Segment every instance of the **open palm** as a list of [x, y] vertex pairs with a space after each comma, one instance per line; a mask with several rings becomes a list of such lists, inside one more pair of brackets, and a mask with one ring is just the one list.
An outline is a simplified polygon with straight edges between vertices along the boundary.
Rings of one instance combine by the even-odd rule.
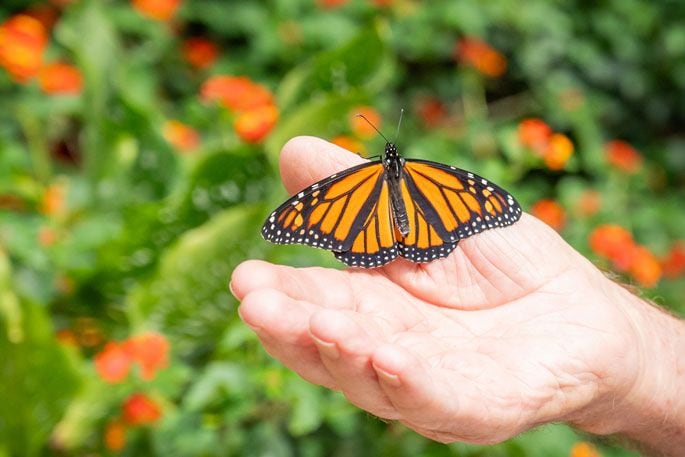
[[[355, 269], [295, 268], [248, 260], [233, 273], [231, 288], [241, 302], [240, 315], [256, 331], [267, 351], [307, 380], [341, 391], [356, 405], [382, 418], [399, 420], [423, 435], [442, 441], [498, 442], [541, 423], [569, 420], [593, 431], [592, 408], [632, 389], [637, 373], [623, 368], [640, 364], [626, 362], [626, 346], [638, 344], [630, 322], [611, 297], [622, 292], [546, 225], [526, 214], [511, 227], [490, 230], [462, 241], [450, 257], [421, 265], [399, 259], [379, 269]], [[281, 156], [281, 171], [286, 188], [293, 193], [329, 175], [359, 163], [363, 159], [320, 139], [299, 137], [286, 145]]]

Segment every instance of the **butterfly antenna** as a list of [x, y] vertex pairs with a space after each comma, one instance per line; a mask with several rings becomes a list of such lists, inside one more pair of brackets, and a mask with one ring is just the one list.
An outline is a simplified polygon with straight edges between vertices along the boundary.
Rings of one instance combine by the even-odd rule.
[[400, 128], [403, 116], [404, 110], [404, 108], [402, 108], [400, 112], [400, 115], [397, 127], [395, 139], [394, 143], [396, 144], [399, 137]]
[[356, 117], [360, 117], [366, 121], [388, 144], [389, 142], [385, 136], [377, 129], [375, 125], [368, 120], [363, 114], [359, 113], [355, 114]]

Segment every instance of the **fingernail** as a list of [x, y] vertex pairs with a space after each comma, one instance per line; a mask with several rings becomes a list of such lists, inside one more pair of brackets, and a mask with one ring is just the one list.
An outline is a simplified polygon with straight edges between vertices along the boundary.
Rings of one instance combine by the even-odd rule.
[[337, 345], [335, 343], [329, 342], [324, 341], [315, 337], [312, 337], [321, 353], [328, 358], [333, 359], [338, 359], [340, 355]]
[[237, 298], [237, 297], [232, 285], [232, 281], [229, 281], [229, 282], [228, 286], [229, 290], [233, 296]]
[[401, 387], [401, 382], [398, 375], [389, 373], [379, 368], [374, 365], [374, 368], [380, 380], [385, 383], [393, 387]]

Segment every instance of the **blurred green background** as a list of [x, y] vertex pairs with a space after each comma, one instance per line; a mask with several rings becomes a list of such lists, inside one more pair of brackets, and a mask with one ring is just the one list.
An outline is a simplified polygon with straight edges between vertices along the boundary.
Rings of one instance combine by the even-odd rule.
[[406, 156], [443, 161], [481, 174], [509, 189], [528, 210], [554, 227], [578, 250], [661, 305], [683, 313], [685, 254], [685, 48], [685, 2], [618, 0], [604, 2], [477, 0], [280, 0], [231, 2], [219, 0], [5, 0], [0, 7], [0, 399], [0, 456], [28, 455], [315, 456], [627, 456], [636, 454], [561, 426], [547, 426], [492, 447], [432, 443], [397, 424], [381, 422], [349, 405], [342, 396], [308, 384], [265, 355], [251, 331], [240, 323], [226, 280], [237, 263], [251, 257], [289, 264], [339, 266], [331, 254], [305, 247], [268, 245], [258, 233], [264, 216], [285, 197], [275, 166], [281, 146], [294, 135], [319, 135], [364, 155], [379, 155], [384, 142], [350, 117], [363, 111], [392, 136], [402, 107], [406, 109], [399, 144]]

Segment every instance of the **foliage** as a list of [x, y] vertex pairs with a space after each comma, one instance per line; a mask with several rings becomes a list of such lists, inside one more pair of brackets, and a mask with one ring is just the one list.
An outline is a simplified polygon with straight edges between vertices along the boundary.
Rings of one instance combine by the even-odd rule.
[[[283, 142], [296, 135], [317, 135], [374, 155], [382, 151], [383, 141], [360, 131], [349, 118], [362, 109], [380, 114], [382, 131], [392, 132], [401, 107], [407, 109], [399, 142], [405, 155], [451, 163], [484, 175], [512, 191], [527, 209], [554, 227], [579, 251], [638, 285], [655, 301], [683, 313], [685, 143], [677, 128], [685, 123], [685, 33], [679, 21], [685, 12], [683, 4], [627, 0], [598, 3], [533, 0], [514, 8], [508, 0], [369, 1], [277, 0], [227, 3], [219, 0], [71, 0], [11, 0], [0, 7], [0, 343], [2, 389], [0, 396], [0, 455], [123, 453], [173, 455], [377, 455], [532, 456], [567, 455], [579, 437], [567, 427], [550, 425], [497, 446], [439, 445], [397, 425], [380, 422], [349, 405], [340, 395], [309, 385], [270, 359], [237, 316], [236, 303], [225, 286], [232, 268], [247, 257], [298, 265], [319, 264], [339, 267], [329, 254], [307, 248], [269, 246], [257, 236], [264, 215], [284, 197], [275, 168]], [[627, 451], [598, 442], [602, 456], [632, 455]]]

